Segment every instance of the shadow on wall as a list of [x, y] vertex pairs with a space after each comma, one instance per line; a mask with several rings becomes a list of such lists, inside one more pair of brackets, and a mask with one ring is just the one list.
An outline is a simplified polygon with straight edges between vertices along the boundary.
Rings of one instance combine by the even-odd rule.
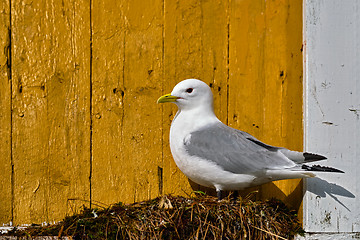
[[329, 182], [320, 178], [316, 177], [317, 178], [313, 178], [306, 180], [310, 183], [307, 191], [308, 191], [316, 195], [316, 198], [323, 198], [327, 196], [325, 195], [328, 195], [345, 208], [350, 212], [350, 209], [345, 206], [336, 196], [340, 196], [350, 198], [355, 198], [355, 195], [343, 187], [339, 185], [333, 183], [329, 183]]

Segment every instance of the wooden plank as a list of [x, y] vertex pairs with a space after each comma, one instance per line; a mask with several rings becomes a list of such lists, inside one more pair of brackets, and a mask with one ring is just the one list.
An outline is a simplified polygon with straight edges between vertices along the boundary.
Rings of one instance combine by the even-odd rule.
[[256, 136], [260, 137], [263, 130], [263, 103], [261, 100], [264, 93], [264, 49], [265, 29], [266, 29], [264, 12], [265, 10], [265, 5], [263, 1], [232, 1], [230, 7], [230, 27], [229, 66], [230, 70], [229, 79], [229, 110], [228, 115], [229, 125], [236, 128], [240, 128]]
[[157, 98], [161, 92], [161, 84], [163, 63], [162, 58], [163, 43], [162, 39], [163, 33], [163, 1], [157, 0], [147, 1], [137, 0], [127, 1], [126, 12], [126, 16], [128, 27], [125, 50], [124, 68], [126, 96], [124, 104], [124, 113], [126, 117], [124, 120], [124, 133], [126, 133], [124, 140], [124, 144], [130, 150], [123, 161], [132, 164], [134, 170], [133, 175], [131, 180], [134, 182], [132, 195], [133, 201], [140, 201], [144, 199], [150, 199], [158, 196], [160, 191], [159, 182], [162, 181], [159, 177], [158, 170], [162, 163], [161, 119], [160, 108], [156, 103]]
[[[201, 79], [213, 87], [215, 111], [219, 118], [226, 123], [227, 119], [227, 73], [228, 21], [227, 15], [228, 7], [227, 1], [219, 1], [215, 0], [207, 1], [197, 1], [165, 1], [164, 56], [164, 70], [163, 93], [169, 93], [176, 84], [182, 80], [189, 78], [197, 78]], [[177, 108], [174, 104], [165, 104], [162, 106], [163, 116], [163, 148], [164, 170], [164, 185], [165, 193], [180, 194], [182, 195], [191, 194], [193, 190], [202, 189], [196, 184], [190, 183], [177, 167], [171, 156], [169, 144], [169, 132], [171, 121], [175, 115]]]
[[[302, 1], [296, 1], [285, 0], [281, 1], [266, 2], [266, 14], [265, 65], [266, 93], [263, 99], [265, 112], [264, 115], [264, 136], [270, 144], [281, 146], [294, 150], [303, 151], [302, 141], [303, 143], [302, 100], [302, 50]], [[274, 196], [284, 201], [290, 206], [295, 209], [300, 209], [303, 191], [301, 180], [288, 180], [284, 181], [278, 181], [263, 188], [262, 194], [266, 199]]]
[[162, 160], [162, 137], [160, 107], [156, 105], [156, 101], [161, 92], [162, 67], [163, 1], [157, 0], [144, 2], [139, 0], [132, 1], [98, 1], [93, 7], [93, 18], [94, 33], [93, 44], [94, 54], [93, 77], [93, 117], [93, 200], [109, 204], [120, 201], [131, 202], [150, 199], [159, 195], [161, 191], [162, 180], [158, 173]]
[[229, 25], [229, 5], [228, 1], [216, 0], [212, 0], [210, 1], [201, 1], [201, 9], [202, 13], [201, 24], [201, 30], [202, 34], [201, 38], [202, 50], [201, 56], [202, 62], [202, 80], [206, 81], [211, 86], [214, 97], [214, 108], [216, 116], [223, 122], [227, 124], [228, 96], [228, 91], [227, 87], [228, 83], [228, 72], [229, 68], [228, 63], [228, 47], [229, 41], [228, 37]]
[[127, 196], [124, 189], [129, 189], [132, 183], [129, 179], [132, 173], [131, 164], [123, 164], [123, 152], [126, 147], [123, 142], [124, 98], [125, 94], [123, 69], [124, 65], [125, 22], [123, 10], [124, 1], [92, 1], [92, 42], [93, 50], [92, 71], [92, 122], [93, 133], [92, 146], [93, 153], [92, 168], [92, 199], [95, 204], [99, 203], [110, 204], [119, 201], [119, 196]]
[[89, 114], [90, 42], [89, 6], [86, 2], [72, 1], [45, 1], [12, 2], [12, 11], [13, 51], [12, 56], [14, 68], [12, 68], [13, 78], [13, 147], [14, 175], [14, 224], [24, 224], [56, 221], [73, 212], [81, 205], [87, 205], [89, 200], [89, 192], [90, 128]]
[[[301, 48], [302, 40], [301, 36], [302, 30], [301, 18], [302, 12], [302, 1], [284, 1], [232, 1], [230, 16], [230, 48], [229, 111], [228, 115], [229, 125], [248, 132], [269, 144], [287, 147], [296, 150], [302, 150], [302, 97], [302, 59]], [[262, 198], [268, 198], [273, 196], [283, 200], [295, 208], [299, 208], [302, 190], [299, 180], [283, 181], [267, 184], [259, 188]]]
[[0, 58], [0, 132], [0, 164], [2, 171], [0, 175], [0, 224], [9, 224], [12, 220], [12, 170], [11, 147], [11, 71], [10, 67], [11, 61], [10, 56], [11, 52], [10, 21], [10, 1], [1, 1], [0, 4]]

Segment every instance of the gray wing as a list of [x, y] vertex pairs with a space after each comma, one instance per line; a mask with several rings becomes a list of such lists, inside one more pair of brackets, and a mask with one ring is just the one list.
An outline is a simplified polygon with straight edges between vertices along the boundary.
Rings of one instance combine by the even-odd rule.
[[214, 162], [225, 170], [238, 174], [260, 172], [265, 170], [291, 168], [296, 166], [295, 163], [287, 158], [277, 150], [284, 149], [265, 144], [255, 138], [249, 134], [245, 132], [231, 128], [221, 123], [218, 123], [191, 133], [187, 141], [184, 140], [184, 145], [186, 150], [190, 155], [199, 157]]

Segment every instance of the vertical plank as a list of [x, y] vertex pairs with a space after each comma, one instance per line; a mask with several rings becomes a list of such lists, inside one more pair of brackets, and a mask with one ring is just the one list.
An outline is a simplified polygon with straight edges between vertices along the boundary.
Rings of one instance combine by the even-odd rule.
[[127, 149], [123, 141], [123, 122], [125, 117], [124, 108], [124, 99], [125, 95], [124, 80], [124, 50], [126, 30], [124, 12], [124, 1], [93, 1], [91, 9], [92, 13], [92, 44], [93, 48], [92, 77], [92, 122], [93, 133], [92, 148], [93, 152], [92, 171], [92, 201], [96, 204], [104, 203], [109, 204], [119, 201], [119, 197], [122, 201], [130, 199], [124, 199], [120, 196], [127, 197], [125, 188], [131, 191], [132, 181], [129, 181], [132, 172], [131, 165], [124, 163], [124, 153]]
[[261, 100], [264, 93], [264, 49], [265, 29], [266, 29], [264, 12], [265, 10], [265, 5], [263, 1], [231, 1], [230, 20], [230, 29], [229, 66], [230, 70], [229, 79], [229, 110], [228, 115], [229, 125], [236, 128], [240, 128], [256, 136], [261, 136], [263, 129], [263, 103]]
[[74, 1], [25, 1], [21, 2], [13, 1], [12, 8], [13, 52], [12, 56], [14, 68], [12, 69], [13, 83], [12, 89], [13, 101], [13, 145], [14, 177], [14, 220], [16, 224], [24, 224], [55, 221], [76, 210], [77, 206], [85, 204], [89, 201], [89, 162], [90, 158], [89, 117], [90, 38], [89, 31], [89, 5], [84, 2]]
[[127, 23], [129, 27], [126, 38], [125, 55], [125, 65], [124, 69], [125, 81], [124, 85], [126, 89], [125, 109], [124, 130], [126, 136], [124, 143], [130, 150], [124, 160], [126, 162], [131, 163], [134, 169], [133, 176], [133, 201], [139, 201], [145, 199], [150, 199], [159, 195], [159, 181], [158, 168], [162, 163], [161, 119], [160, 108], [156, 103], [157, 98], [161, 90], [161, 85], [162, 71], [163, 63], [162, 58], [163, 42], [162, 38], [163, 34], [163, 0], [144, 1], [140, 0], [127, 1], [126, 12]]
[[[150, 199], [159, 195], [161, 182], [158, 172], [161, 167], [162, 157], [161, 120], [160, 107], [156, 105], [156, 99], [161, 93], [162, 66], [163, 2], [159, 0], [147, 1], [132, 0], [134, 1], [111, 1], [97, 2], [93, 9], [94, 23], [94, 74], [93, 111], [95, 116], [94, 120], [93, 159], [93, 191], [94, 200], [109, 204], [117, 201], [132, 202]], [[109, 70], [104, 72], [104, 68]], [[108, 19], [109, 14], [112, 18]]]
[[12, 220], [12, 171], [11, 148], [11, 78], [10, 59], [11, 49], [10, 42], [11, 44], [10, 29], [10, 1], [1, 1], [0, 4], [0, 74], [0, 146], [0, 164], [2, 171], [0, 175], [0, 224], [9, 224]]
[[[229, 111], [228, 115], [229, 125], [246, 131], [269, 144], [286, 147], [296, 150], [302, 150], [302, 63], [301, 45], [302, 41], [302, 1], [284, 1], [232, 1], [230, 16], [230, 48]], [[283, 200], [295, 208], [299, 208], [301, 196], [302, 189], [299, 180], [273, 182], [260, 187], [262, 198], [268, 198], [274, 196]]]
[[214, 109], [217, 116], [222, 122], [227, 123], [227, 102], [228, 95], [227, 97], [228, 71], [229, 68], [228, 63], [228, 47], [229, 41], [228, 37], [229, 25], [229, 19], [228, 15], [229, 9], [229, 1], [217, 0], [213, 0], [209, 1], [201, 1], [201, 9], [202, 13], [201, 26], [201, 41], [202, 47], [201, 51], [202, 65], [202, 80], [208, 83], [212, 89], [214, 97]]
[[[302, 142], [303, 137], [302, 114], [302, 60], [302, 1], [294, 1], [285, 0], [281, 1], [266, 2], [266, 13], [265, 66], [266, 92], [263, 99], [264, 105], [264, 136], [270, 144], [280, 146], [299, 151], [303, 150]], [[269, 198], [274, 196], [284, 201], [294, 209], [300, 208], [303, 193], [301, 180], [285, 180], [266, 185], [262, 190], [263, 197]]]
[[13, 46], [12, 58], [14, 66], [19, 66], [12, 69], [13, 109], [13, 138], [14, 186], [14, 218], [15, 224], [20, 224], [42, 221], [48, 221], [48, 204], [47, 199], [49, 186], [46, 178], [47, 174], [48, 160], [48, 145], [45, 139], [49, 134], [49, 130], [46, 121], [46, 100], [45, 87], [41, 88], [41, 84], [45, 86], [43, 82], [45, 78], [42, 66], [46, 65], [41, 53], [39, 36], [41, 33], [38, 28], [41, 16], [46, 14], [37, 14], [37, 10], [44, 11], [46, 7], [40, 6], [39, 2], [31, 4], [22, 4], [12, 1], [12, 26], [13, 38], [12, 42]]
[[[65, 214], [72, 214], [84, 205], [89, 207], [90, 193], [89, 173], [90, 165], [90, 146], [91, 142], [90, 135], [90, 58], [90, 6], [88, 1], [69, 0], [61, 2], [54, 0], [49, 7], [52, 12], [49, 26], [54, 37], [50, 49], [56, 46], [56, 52], [50, 57], [55, 60], [51, 67], [51, 75], [46, 84], [48, 100], [47, 105], [47, 118], [51, 131], [48, 137], [49, 147], [49, 204], [49, 213], [54, 212], [48, 220], [62, 219]], [[60, 196], [55, 198], [51, 196]]]
[[[164, 60], [164, 78], [163, 85], [164, 93], [169, 93], [176, 84], [182, 80], [189, 78], [199, 78], [212, 86], [215, 100], [215, 111], [221, 120], [226, 122], [227, 116], [227, 73], [228, 65], [227, 61], [228, 33], [228, 20], [227, 16], [228, 6], [228, 1], [210, 0], [212, 1], [165, 1]], [[193, 183], [189, 184], [188, 180], [177, 167], [172, 158], [169, 145], [169, 132], [171, 121], [177, 110], [176, 106], [172, 104], [165, 104], [162, 106], [163, 112], [163, 155], [165, 171], [164, 176], [165, 181], [164, 186], [166, 193], [181, 194], [191, 194], [193, 188], [199, 188]]]

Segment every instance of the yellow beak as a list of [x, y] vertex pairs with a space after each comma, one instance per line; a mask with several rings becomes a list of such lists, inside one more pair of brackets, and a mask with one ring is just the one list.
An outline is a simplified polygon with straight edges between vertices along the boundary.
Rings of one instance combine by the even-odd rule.
[[179, 97], [173, 96], [171, 94], [167, 94], [162, 96], [157, 100], [157, 103], [162, 103], [171, 102], [175, 102], [178, 98]]

